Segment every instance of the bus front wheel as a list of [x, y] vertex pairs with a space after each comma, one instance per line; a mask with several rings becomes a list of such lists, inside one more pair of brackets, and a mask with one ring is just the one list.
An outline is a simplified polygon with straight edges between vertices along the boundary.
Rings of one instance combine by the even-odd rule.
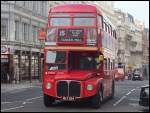
[[56, 100], [52, 97], [45, 94], [44, 95], [44, 103], [46, 107], [48, 107], [52, 105], [55, 101]]
[[112, 89], [110, 90], [112, 90], [110, 98], [113, 99], [114, 98], [115, 86], [115, 81], [113, 79], [112, 84]]
[[92, 102], [92, 107], [95, 108], [100, 108], [101, 105], [103, 100], [103, 93], [101, 89], [99, 89], [99, 90], [95, 96], [93, 97], [91, 101], [92, 101], [91, 104]]

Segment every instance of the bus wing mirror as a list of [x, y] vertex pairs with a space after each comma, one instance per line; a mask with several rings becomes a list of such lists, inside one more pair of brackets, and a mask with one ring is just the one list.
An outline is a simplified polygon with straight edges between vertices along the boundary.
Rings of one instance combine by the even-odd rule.
[[46, 34], [46, 30], [48, 29], [44, 28], [42, 28], [38, 30], [38, 39], [41, 40], [45, 40]]
[[99, 56], [99, 60], [101, 63], [104, 59], [104, 56], [102, 55]]

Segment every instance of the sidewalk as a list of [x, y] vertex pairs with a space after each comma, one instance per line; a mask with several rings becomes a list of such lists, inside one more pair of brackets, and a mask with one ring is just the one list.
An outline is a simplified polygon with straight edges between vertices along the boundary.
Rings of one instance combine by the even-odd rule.
[[16, 84], [10, 83], [12, 84], [1, 84], [1, 93], [5, 93], [10, 91], [22, 89], [26, 88], [37, 87], [42, 87], [42, 82], [37, 81], [33, 81], [31, 84], [29, 81], [25, 82]]

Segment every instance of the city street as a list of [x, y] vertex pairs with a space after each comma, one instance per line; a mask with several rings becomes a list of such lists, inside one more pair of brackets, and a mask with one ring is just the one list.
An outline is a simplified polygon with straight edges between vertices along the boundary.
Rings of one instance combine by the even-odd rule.
[[146, 111], [147, 108], [145, 108], [141, 106], [139, 106], [138, 101], [139, 101], [140, 89], [141, 86], [149, 84], [149, 80], [139, 81], [123, 80], [125, 81], [116, 81], [115, 90], [115, 95], [114, 99], [104, 102], [100, 109], [95, 109], [91, 108], [89, 104], [83, 103], [64, 102], [60, 102], [58, 101], [51, 107], [45, 107], [43, 103], [42, 88], [38, 86], [36, 87], [27, 88], [23, 89], [16, 89], [10, 92], [7, 92], [1, 93], [1, 112], [23, 112], [27, 111], [36, 112], [61, 112], [89, 112], [109, 112], [107, 111], [116, 112], [122, 112], [120, 111], [129, 112], [141, 112]]

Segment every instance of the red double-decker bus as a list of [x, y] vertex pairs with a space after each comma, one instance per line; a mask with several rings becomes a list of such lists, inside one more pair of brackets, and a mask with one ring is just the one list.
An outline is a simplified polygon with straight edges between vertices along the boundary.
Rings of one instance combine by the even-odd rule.
[[45, 39], [44, 56], [44, 65], [43, 84], [43, 88], [44, 102], [45, 106], [50, 106], [56, 101], [54, 100], [77, 101], [88, 100], [92, 106], [97, 108], [100, 107], [102, 102], [105, 98], [114, 96], [114, 76], [115, 52], [116, 34], [115, 29], [111, 22], [103, 15], [101, 11], [94, 6], [90, 5], [76, 4], [70, 4], [66, 5], [62, 5], [56, 6], [50, 9], [48, 19], [48, 23], [46, 31], [47, 31], [46, 36], [41, 31], [41, 37], [39, 38]]

